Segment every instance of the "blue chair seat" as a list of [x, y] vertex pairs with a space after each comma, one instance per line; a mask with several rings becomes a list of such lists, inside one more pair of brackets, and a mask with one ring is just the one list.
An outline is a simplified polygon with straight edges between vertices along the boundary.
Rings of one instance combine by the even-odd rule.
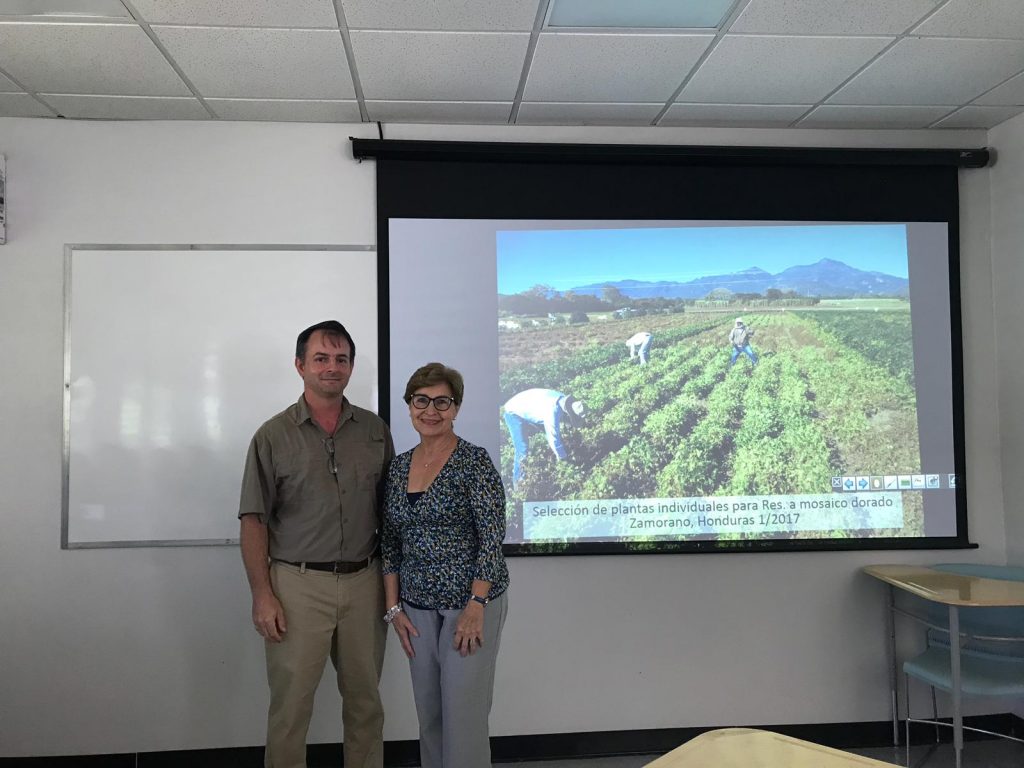
[[[961, 689], [964, 693], [974, 695], [1007, 696], [1024, 695], [1024, 657], [988, 653], [966, 649], [961, 651]], [[904, 672], [912, 677], [920, 679], [937, 688], [947, 691], [952, 690], [952, 678], [950, 652], [947, 646], [931, 646], [918, 656], [904, 663]]]

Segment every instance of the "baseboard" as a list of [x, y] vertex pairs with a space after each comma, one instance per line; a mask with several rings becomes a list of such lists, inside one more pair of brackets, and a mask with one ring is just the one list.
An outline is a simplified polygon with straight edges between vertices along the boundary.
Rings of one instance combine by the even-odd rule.
[[[696, 727], [492, 737], [492, 762], [507, 762], [589, 758], [628, 755], [661, 754], [712, 728]], [[0, 768], [155, 768], [258, 768], [262, 767], [263, 747], [253, 747], [80, 756], [16, 757], [0, 758]], [[870, 722], [752, 726], [840, 749], [890, 746], [893, 742], [891, 721]], [[967, 717], [964, 724], [1024, 737], [1024, 719], [1012, 713]], [[415, 740], [385, 742], [385, 766], [418, 766], [418, 746]], [[335, 768], [342, 765], [342, 744], [316, 744], [308, 747], [308, 768]], [[920, 724], [911, 731], [914, 743], [930, 743], [935, 735], [930, 727]], [[942, 729], [940, 734], [945, 741], [951, 738], [951, 729]], [[964, 739], [972, 740], [985, 737], [967, 732]]]

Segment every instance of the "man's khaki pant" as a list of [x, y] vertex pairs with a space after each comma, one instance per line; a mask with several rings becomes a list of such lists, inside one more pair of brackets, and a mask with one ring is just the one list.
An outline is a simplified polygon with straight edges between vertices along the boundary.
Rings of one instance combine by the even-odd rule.
[[382, 620], [384, 599], [379, 559], [362, 571], [346, 575], [307, 570], [303, 574], [298, 567], [278, 562], [271, 563], [271, 581], [275, 594], [283, 605], [287, 630], [282, 643], [266, 642], [267, 671], [271, 694], [265, 762], [265, 768], [306, 768], [306, 739], [316, 691], [329, 655], [337, 671], [337, 683], [341, 695], [345, 768], [381, 768], [383, 764], [383, 711], [378, 689], [385, 651], [386, 627]]

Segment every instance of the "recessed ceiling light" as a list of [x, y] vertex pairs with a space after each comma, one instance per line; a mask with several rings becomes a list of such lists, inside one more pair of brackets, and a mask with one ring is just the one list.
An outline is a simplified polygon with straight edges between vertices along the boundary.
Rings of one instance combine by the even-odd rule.
[[4, 16], [63, 16], [113, 18], [130, 18], [128, 11], [119, 0], [0, 0], [0, 19]]
[[550, 28], [581, 27], [714, 29], [720, 26], [736, 0], [552, 0], [552, 8], [546, 25]]

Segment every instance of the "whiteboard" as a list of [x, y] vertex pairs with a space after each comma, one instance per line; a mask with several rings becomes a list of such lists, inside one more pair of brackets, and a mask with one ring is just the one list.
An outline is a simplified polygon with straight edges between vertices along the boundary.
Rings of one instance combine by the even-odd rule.
[[78, 245], [65, 247], [65, 336], [63, 548], [224, 544], [237, 543], [240, 481], [248, 444], [259, 425], [297, 400], [303, 384], [294, 367], [295, 338], [301, 330], [325, 319], [339, 319], [354, 337], [357, 357], [346, 395], [356, 405], [378, 411], [377, 262], [371, 246], [114, 246]]

